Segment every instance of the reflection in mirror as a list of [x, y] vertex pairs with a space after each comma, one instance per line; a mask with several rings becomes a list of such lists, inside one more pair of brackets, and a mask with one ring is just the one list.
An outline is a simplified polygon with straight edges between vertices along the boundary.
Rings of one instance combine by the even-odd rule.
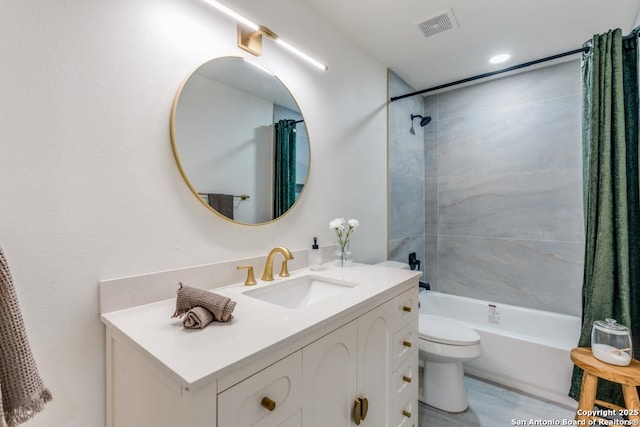
[[238, 57], [220, 57], [205, 63], [190, 75], [179, 92], [173, 107], [171, 128], [173, 148], [181, 173], [194, 194], [209, 208], [228, 219], [245, 224], [258, 224], [272, 221], [285, 214], [297, 201], [306, 182], [310, 161], [308, 133], [300, 109], [288, 90], [277, 77], [257, 64]]

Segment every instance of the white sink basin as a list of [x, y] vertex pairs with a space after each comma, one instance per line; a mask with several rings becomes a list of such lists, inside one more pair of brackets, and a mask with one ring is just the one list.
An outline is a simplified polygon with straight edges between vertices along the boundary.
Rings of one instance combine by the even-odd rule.
[[281, 282], [268, 285], [243, 292], [244, 295], [287, 308], [297, 308], [311, 305], [326, 298], [342, 293], [358, 285], [357, 283], [343, 281], [312, 275], [301, 276], [301, 277], [284, 280]]

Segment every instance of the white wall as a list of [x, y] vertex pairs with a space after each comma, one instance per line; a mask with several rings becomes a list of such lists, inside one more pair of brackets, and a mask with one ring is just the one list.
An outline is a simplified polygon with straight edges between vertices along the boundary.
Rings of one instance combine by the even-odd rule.
[[97, 280], [266, 254], [274, 245], [285, 245], [293, 250], [308, 247], [314, 234], [324, 246], [334, 241], [327, 222], [336, 216], [357, 217], [362, 225], [351, 240], [356, 261], [373, 262], [386, 257], [386, 69], [361, 52], [304, 5], [294, 0], [226, 2], [232, 7], [271, 28], [329, 65], [329, 72], [319, 72], [266, 40], [264, 55], [256, 60], [275, 72], [295, 95], [305, 117], [311, 141], [312, 164], [307, 188], [297, 208], [276, 223], [259, 227], [235, 225], [219, 218], [194, 199], [177, 169], [170, 146], [169, 119], [173, 99], [183, 79], [197, 66], [213, 56], [246, 54], [235, 46], [236, 24], [198, 0], [65, 0], [53, 2], [7, 0], [0, 6], [0, 118], [0, 242], [7, 253], [32, 345], [43, 378], [54, 394], [54, 401], [27, 426], [104, 426], [104, 329], [98, 318]]

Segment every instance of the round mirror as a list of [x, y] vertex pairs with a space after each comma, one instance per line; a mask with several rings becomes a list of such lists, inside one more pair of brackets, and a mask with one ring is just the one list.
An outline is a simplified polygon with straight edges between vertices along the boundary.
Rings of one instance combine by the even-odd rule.
[[187, 79], [179, 91], [173, 106], [171, 121], [171, 137], [174, 154], [182, 175], [195, 196], [208, 208], [227, 219], [244, 224], [259, 224], [271, 222], [287, 213], [297, 201], [306, 183], [310, 162], [308, 133], [300, 109], [290, 92], [275, 75], [256, 63], [237, 57], [222, 57], [210, 60], [195, 70]]

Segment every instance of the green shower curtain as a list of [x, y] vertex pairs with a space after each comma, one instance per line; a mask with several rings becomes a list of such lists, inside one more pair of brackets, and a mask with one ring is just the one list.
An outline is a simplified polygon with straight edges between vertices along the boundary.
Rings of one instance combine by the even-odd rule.
[[[638, 33], [639, 27], [628, 37], [623, 38], [620, 28], [595, 37], [584, 45], [591, 48], [584, 56], [582, 65], [583, 87], [583, 173], [585, 232], [585, 254], [584, 261], [582, 330], [579, 345], [589, 348], [593, 321], [612, 318], [631, 329], [632, 333], [634, 358], [640, 357], [640, 213], [638, 159]], [[600, 379], [597, 398], [621, 405], [623, 401], [621, 386]], [[580, 391], [582, 371], [574, 366], [570, 396], [577, 400]]]
[[273, 217], [277, 218], [283, 214], [292, 206], [295, 201], [296, 167], [296, 125], [294, 121], [288, 120], [281, 120], [275, 124], [274, 147], [274, 192]]

